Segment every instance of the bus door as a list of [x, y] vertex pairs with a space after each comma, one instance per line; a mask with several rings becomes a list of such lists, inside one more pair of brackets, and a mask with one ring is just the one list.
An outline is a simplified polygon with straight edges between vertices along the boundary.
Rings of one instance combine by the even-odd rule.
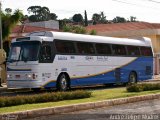
[[121, 69], [120, 68], [116, 68], [115, 71], [115, 80], [116, 78], [115, 83], [118, 84], [121, 82]]

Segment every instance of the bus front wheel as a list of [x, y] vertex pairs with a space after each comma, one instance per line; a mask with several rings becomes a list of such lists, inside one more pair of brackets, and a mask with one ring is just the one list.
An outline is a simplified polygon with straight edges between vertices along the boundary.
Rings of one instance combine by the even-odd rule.
[[137, 76], [135, 72], [131, 72], [129, 75], [129, 79], [128, 84], [133, 84], [137, 83]]
[[69, 85], [67, 76], [65, 74], [61, 74], [58, 79], [57, 88], [59, 91], [66, 91], [67, 90]]

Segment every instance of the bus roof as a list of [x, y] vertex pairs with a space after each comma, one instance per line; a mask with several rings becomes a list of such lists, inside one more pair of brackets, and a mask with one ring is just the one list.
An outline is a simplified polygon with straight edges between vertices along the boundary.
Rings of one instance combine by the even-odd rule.
[[[135, 39], [123, 38], [119, 38], [109, 37], [93, 35], [79, 34], [65, 32], [61, 32], [45, 31], [42, 31], [38, 32], [34, 32], [27, 35], [28, 37], [32, 37], [33, 35], [33, 37], [37, 36], [46, 38], [49, 37], [54, 39], [48, 39], [50, 40], [56, 39], [61, 40], [78, 41], [89, 42], [102, 43], [119, 44], [128, 45], [145, 46], [151, 46], [151, 40], [148, 38], [144, 37], [141, 39]], [[46, 40], [47, 40], [47, 39], [43, 39]]]

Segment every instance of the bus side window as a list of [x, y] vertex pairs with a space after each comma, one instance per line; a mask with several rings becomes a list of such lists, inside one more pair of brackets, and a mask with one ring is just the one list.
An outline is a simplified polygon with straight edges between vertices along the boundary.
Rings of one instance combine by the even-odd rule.
[[83, 54], [95, 54], [95, 50], [93, 44], [92, 43], [82, 42], [77, 42], [77, 45], [78, 53]]
[[116, 55], [127, 55], [127, 53], [124, 45], [112, 45], [113, 54]]
[[101, 55], [103, 54], [107, 55], [111, 55], [111, 49], [110, 45], [107, 44], [97, 43], [96, 46], [97, 53]]
[[58, 41], [58, 39], [55, 43], [56, 49], [58, 53], [63, 53], [72, 54], [76, 53], [76, 48], [75, 50], [74, 42], [70, 41]]
[[149, 47], [140, 47], [142, 57], [143, 56], [153, 56], [152, 49]]
[[128, 55], [134, 56], [139, 55], [140, 55], [140, 52], [139, 47], [135, 46], [127, 46]]
[[40, 56], [40, 61], [43, 62], [50, 62], [52, 60], [51, 57], [51, 47], [48, 45], [43, 46], [41, 47]]

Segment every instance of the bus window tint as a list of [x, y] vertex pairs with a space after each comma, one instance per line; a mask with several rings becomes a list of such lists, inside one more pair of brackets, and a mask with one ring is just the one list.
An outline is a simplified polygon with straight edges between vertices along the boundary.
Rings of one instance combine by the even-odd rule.
[[132, 56], [136, 55], [140, 55], [139, 47], [133, 46], [127, 46], [128, 55], [134, 55]]
[[142, 47], [140, 48], [141, 52], [141, 55], [144, 56], [153, 56], [152, 51], [150, 47]]
[[77, 45], [78, 53], [85, 54], [95, 54], [95, 51], [92, 43], [86, 43], [78, 42]]
[[96, 49], [98, 54], [107, 54], [107, 55], [111, 54], [111, 50], [110, 45], [104, 44], [96, 44]]
[[62, 53], [76, 53], [75, 47], [73, 42], [67, 41], [56, 41], [55, 44], [57, 52]]
[[116, 55], [126, 55], [126, 51], [125, 46], [121, 45], [112, 45], [113, 54]]
[[47, 45], [46, 45], [42, 47], [41, 50], [40, 55], [41, 53], [41, 60], [45, 61], [46, 60], [51, 60], [51, 47]]

